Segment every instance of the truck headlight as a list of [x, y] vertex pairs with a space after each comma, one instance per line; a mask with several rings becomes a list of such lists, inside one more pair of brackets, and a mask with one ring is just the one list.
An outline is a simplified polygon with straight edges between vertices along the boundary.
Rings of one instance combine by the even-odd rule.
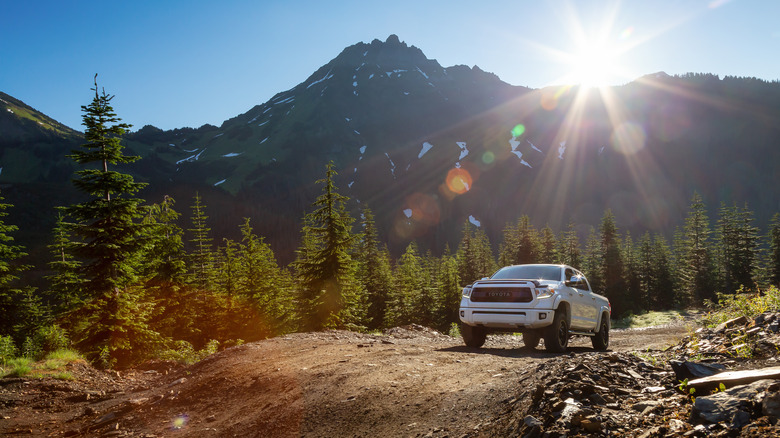
[[470, 298], [471, 292], [472, 294], [472, 288], [469, 286], [465, 286], [462, 292], [463, 297], [466, 298]]
[[550, 297], [555, 293], [555, 289], [547, 287], [549, 288], [544, 288], [536, 289], [537, 295], [537, 299], [549, 298]]

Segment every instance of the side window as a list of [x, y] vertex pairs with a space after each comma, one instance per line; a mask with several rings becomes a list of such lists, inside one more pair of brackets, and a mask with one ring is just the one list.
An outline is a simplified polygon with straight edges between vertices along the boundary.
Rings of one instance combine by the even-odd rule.
[[565, 277], [565, 281], [569, 281], [575, 274], [573, 270], [567, 268], [564, 275]]
[[577, 289], [579, 289], [590, 292], [591, 290], [586, 278], [582, 273], [578, 272], [575, 274], [580, 277], [580, 281], [576, 286]]

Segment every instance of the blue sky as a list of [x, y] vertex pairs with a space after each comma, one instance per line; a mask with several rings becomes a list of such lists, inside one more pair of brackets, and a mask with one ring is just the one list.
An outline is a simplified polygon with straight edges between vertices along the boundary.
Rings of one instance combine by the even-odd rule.
[[99, 84], [116, 97], [112, 103], [119, 116], [137, 130], [148, 123], [164, 129], [219, 124], [306, 80], [316, 70], [352, 44], [386, 38], [392, 33], [446, 67], [462, 63], [495, 73], [505, 82], [534, 88], [583, 80], [582, 58], [597, 57], [600, 71], [587, 71], [601, 83], [622, 84], [643, 75], [663, 71], [673, 75], [692, 72], [756, 77], [767, 80], [780, 80], [780, 2], [772, 0], [536, 1], [517, 0], [503, 1], [416, 0], [372, 1], [202, 1], [198, 0], [68, 1], [4, 1], [0, 3], [0, 89], [74, 129], [82, 130], [80, 106], [90, 103], [93, 74], [99, 73]]

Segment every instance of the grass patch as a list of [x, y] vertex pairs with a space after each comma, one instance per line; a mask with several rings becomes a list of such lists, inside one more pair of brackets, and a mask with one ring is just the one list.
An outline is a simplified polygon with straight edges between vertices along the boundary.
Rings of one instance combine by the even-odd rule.
[[72, 350], [57, 350], [47, 355], [43, 360], [36, 362], [28, 358], [15, 358], [8, 361], [5, 367], [0, 368], [0, 377], [19, 377], [38, 378], [51, 377], [62, 380], [74, 380], [73, 375], [63, 369], [69, 364], [84, 360], [78, 353]]
[[26, 358], [14, 358], [7, 362], [7, 364], [2, 370], [0, 377], [23, 377], [29, 374], [33, 371], [33, 366], [32, 368], [33, 360]]
[[618, 328], [622, 329], [629, 328], [638, 328], [658, 326], [668, 324], [679, 320], [691, 315], [691, 312], [682, 310], [668, 310], [666, 311], [647, 311], [636, 315], [630, 314], [622, 318], [612, 321], [612, 328]]

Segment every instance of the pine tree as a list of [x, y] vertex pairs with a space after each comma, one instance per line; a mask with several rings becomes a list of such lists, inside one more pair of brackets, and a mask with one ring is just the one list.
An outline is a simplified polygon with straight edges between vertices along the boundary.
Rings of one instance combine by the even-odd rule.
[[715, 284], [713, 280], [715, 271], [714, 270], [709, 240], [710, 230], [706, 207], [699, 193], [694, 193], [691, 203], [689, 213], [686, 218], [682, 236], [681, 247], [682, 253], [679, 257], [679, 271], [682, 289], [683, 293], [691, 299], [693, 304], [700, 304], [705, 299], [713, 300], [715, 296], [714, 290]]
[[362, 214], [362, 222], [363, 232], [359, 243], [357, 259], [360, 267], [358, 271], [358, 279], [366, 292], [368, 301], [367, 320], [366, 326], [370, 329], [376, 329], [384, 326], [387, 303], [393, 284], [392, 272], [389, 255], [386, 248], [382, 250], [379, 246], [379, 238], [373, 214], [368, 207], [364, 207]]
[[491, 275], [496, 269], [491, 246], [488, 238], [484, 231], [477, 229], [472, 234], [470, 222], [466, 222], [463, 229], [463, 236], [457, 251], [459, 277], [462, 281], [470, 283], [483, 277]]
[[159, 335], [147, 326], [150, 311], [142, 301], [142, 290], [130, 287], [137, 281], [139, 264], [147, 242], [145, 225], [141, 223], [141, 199], [131, 197], [146, 184], [135, 182], [132, 176], [108, 169], [109, 165], [126, 164], [136, 161], [139, 157], [123, 155], [120, 138], [130, 126], [121, 122], [110, 103], [114, 96], [99, 91], [95, 75], [94, 100], [87, 106], [82, 106], [86, 143], [68, 157], [85, 168], [76, 172], [77, 178], [73, 180], [75, 187], [90, 198], [84, 202], [66, 207], [64, 211], [74, 222], [63, 224], [73, 240], [72, 255], [82, 261], [80, 272], [84, 279], [85, 305], [69, 313], [75, 343], [90, 359], [97, 360], [105, 366], [124, 365], [143, 356], [160, 340]]
[[567, 231], [564, 232], [559, 240], [560, 241], [559, 258], [559, 263], [567, 264], [579, 269], [581, 262], [582, 264], [579, 240], [574, 223], [570, 221]]
[[438, 324], [438, 329], [442, 331], [448, 330], [451, 324], [459, 321], [458, 313], [462, 291], [458, 274], [457, 258], [450, 254], [449, 246], [447, 246], [441, 259], [438, 281], [438, 288], [440, 296], [440, 301], [438, 315], [439, 319]]
[[344, 327], [359, 321], [360, 301], [364, 297], [355, 278], [355, 265], [352, 255], [355, 238], [351, 233], [352, 219], [346, 211], [344, 205], [349, 198], [338, 194], [334, 182], [336, 174], [334, 165], [331, 161], [326, 167], [326, 177], [316, 182], [323, 185], [323, 192], [315, 201], [313, 205], [316, 209], [304, 217], [303, 238], [294, 265], [301, 290], [300, 305], [303, 328], [307, 330], [319, 330], [330, 327]]
[[80, 273], [81, 262], [75, 260], [71, 252], [73, 243], [70, 237], [63, 212], [59, 210], [53, 236], [52, 243], [48, 246], [54, 259], [48, 266], [56, 273], [48, 277], [49, 283], [49, 293], [53, 314], [59, 315], [75, 308], [82, 304], [85, 298]]
[[390, 324], [395, 326], [413, 323], [425, 324], [425, 311], [422, 307], [429, 301], [425, 295], [424, 286], [424, 271], [416, 242], [412, 241], [408, 246], [398, 262], [395, 274], [395, 287], [391, 293], [391, 297], [387, 312]]
[[677, 303], [676, 291], [678, 288], [674, 279], [671, 257], [671, 252], [668, 244], [663, 236], [657, 235], [653, 241], [652, 262], [652, 281], [649, 288], [651, 297], [650, 303], [653, 310], [667, 310], [673, 308]]
[[770, 263], [769, 270], [769, 278], [770, 284], [780, 287], [780, 213], [776, 213], [772, 218], [770, 225], [768, 236], [769, 246], [770, 251], [769, 256]]
[[240, 229], [242, 237], [240, 249], [238, 256], [240, 269], [239, 284], [240, 293], [250, 299], [256, 310], [259, 320], [256, 326], [254, 336], [262, 338], [286, 332], [290, 330], [291, 315], [293, 311], [291, 291], [292, 287], [290, 278], [278, 265], [274, 254], [271, 248], [262, 237], [257, 236], [251, 226], [249, 218], [246, 218]]
[[91, 198], [87, 201], [65, 207], [64, 212], [75, 222], [66, 224], [67, 230], [74, 240], [73, 255], [84, 262], [79, 269], [85, 280], [85, 293], [92, 299], [124, 289], [136, 280], [140, 255], [144, 248], [144, 225], [139, 222], [142, 213], [140, 206], [143, 200], [131, 197], [147, 184], [135, 182], [132, 176], [108, 169], [109, 165], [130, 164], [141, 157], [123, 155], [120, 138], [131, 126], [120, 122], [110, 103], [114, 96], [108, 95], [104, 90], [99, 93], [95, 74], [95, 97], [89, 106], [82, 106], [86, 143], [78, 150], [74, 150], [68, 157], [86, 168], [76, 172], [77, 178], [72, 181], [77, 189]]
[[548, 264], [559, 263], [558, 244], [554, 231], [548, 226], [542, 229], [539, 244], [539, 251], [537, 259], [537, 263], [544, 263]]
[[636, 311], [649, 309], [648, 297], [642, 294], [640, 283], [641, 283], [639, 269], [639, 258], [632, 239], [629, 232], [623, 239], [622, 258], [624, 262], [624, 269], [623, 276], [625, 283], [625, 296], [630, 299], [633, 304], [631, 309]]
[[755, 269], [755, 262], [757, 253], [758, 229], [753, 226], [752, 213], [746, 207], [740, 210], [735, 206], [730, 208], [722, 204], [718, 224], [718, 256], [722, 291], [732, 294], [742, 287], [750, 290], [754, 288], [753, 274]]
[[191, 220], [193, 228], [187, 230], [193, 235], [190, 241], [194, 248], [190, 255], [190, 283], [194, 286], [203, 290], [209, 290], [213, 287], [214, 275], [214, 255], [212, 247], [212, 240], [210, 236], [211, 229], [207, 226], [206, 221], [209, 217], [205, 215], [205, 210], [206, 206], [202, 204], [201, 196], [196, 192], [193, 205], [191, 207], [192, 213]]
[[3, 202], [4, 198], [0, 196], [0, 312], [3, 316], [0, 320], [0, 336], [14, 334], [17, 344], [21, 342], [29, 325], [35, 325], [44, 322], [36, 317], [41, 302], [34, 296], [34, 288], [19, 288], [16, 284], [19, 279], [19, 275], [29, 267], [20, 263], [20, 259], [27, 255], [22, 246], [13, 244], [14, 239], [10, 234], [18, 230], [18, 226], [6, 224], [3, 218], [9, 214], [5, 211], [12, 206]]
[[603, 281], [604, 293], [609, 299], [611, 303], [614, 315], [619, 316], [628, 311], [636, 310], [635, 305], [627, 294], [627, 287], [624, 275], [625, 271], [624, 261], [621, 252], [621, 244], [614, 216], [610, 210], [606, 210], [599, 229], [601, 246], [600, 251], [602, 255], [602, 263], [600, 269]]
[[182, 230], [176, 223], [181, 215], [173, 209], [175, 202], [173, 198], [166, 196], [160, 204], [155, 204], [148, 208], [144, 221], [149, 228], [150, 243], [144, 256], [145, 263], [142, 272], [148, 287], [157, 287], [161, 285], [180, 285], [184, 283], [187, 270], [183, 248]]

